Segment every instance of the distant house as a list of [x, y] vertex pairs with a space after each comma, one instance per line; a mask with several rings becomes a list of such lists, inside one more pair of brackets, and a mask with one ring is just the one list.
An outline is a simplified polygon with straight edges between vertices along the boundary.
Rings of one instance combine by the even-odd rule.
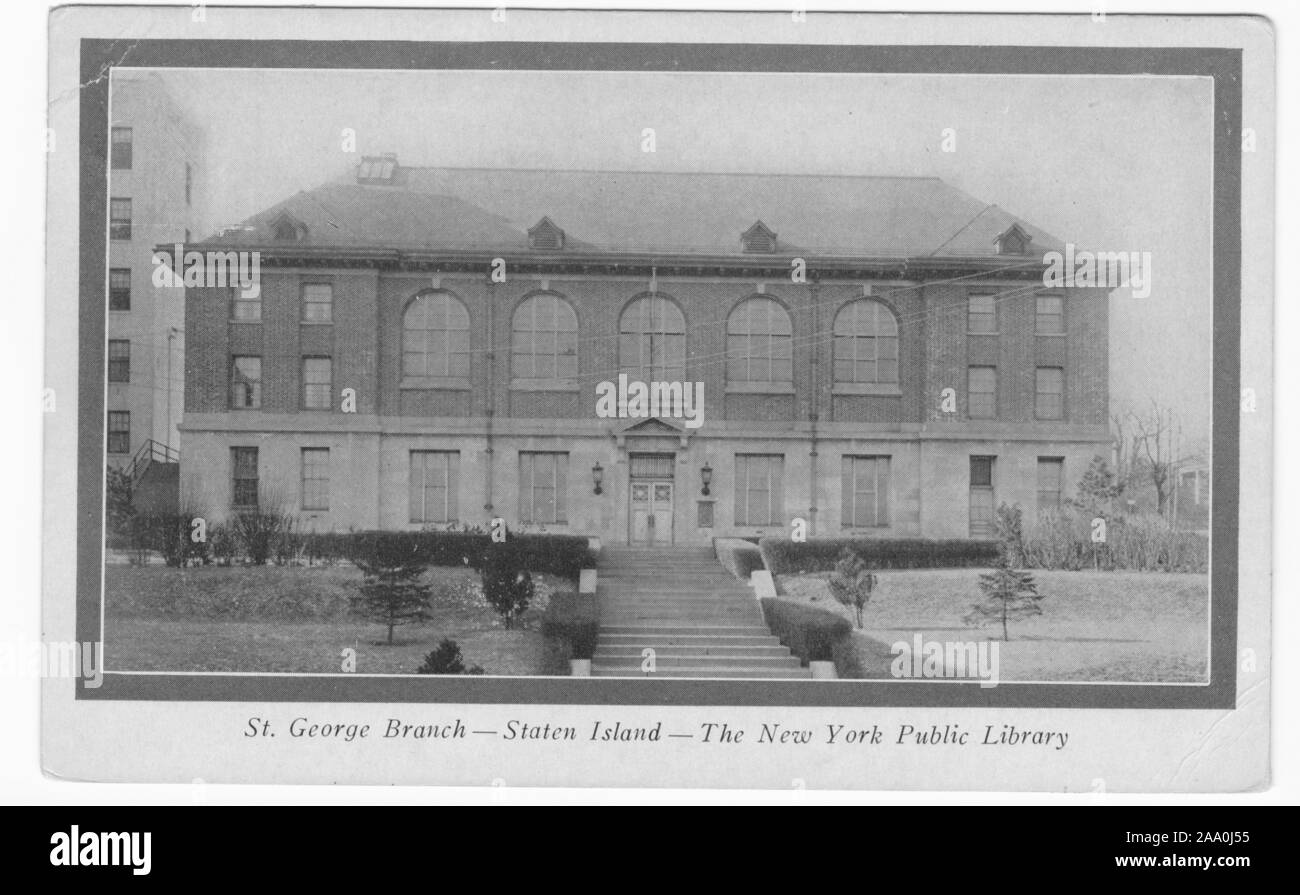
[[[182, 485], [186, 503], [217, 517], [273, 501], [315, 529], [409, 529], [503, 518], [513, 526], [597, 535], [614, 544], [706, 543], [714, 536], [780, 535], [801, 517], [813, 535], [989, 537], [997, 503], [1043, 508], [1064, 501], [1094, 455], [1107, 455], [1107, 290], [1042, 288], [1043, 253], [1062, 244], [1042, 231], [933, 178], [416, 168], [385, 155], [362, 160], [353, 175], [290, 198], [196, 248], [260, 251], [263, 289], [255, 302], [219, 287], [187, 289]], [[598, 388], [622, 374], [627, 382], [703, 384], [702, 426], [667, 411], [646, 419], [625, 399], [614, 417], [597, 413]]]
[[1210, 469], [1208, 463], [1200, 461], [1191, 461], [1178, 464], [1175, 475], [1175, 488], [1171, 508], [1172, 522], [1177, 528], [1196, 530], [1208, 530], [1209, 524], [1210, 490]]

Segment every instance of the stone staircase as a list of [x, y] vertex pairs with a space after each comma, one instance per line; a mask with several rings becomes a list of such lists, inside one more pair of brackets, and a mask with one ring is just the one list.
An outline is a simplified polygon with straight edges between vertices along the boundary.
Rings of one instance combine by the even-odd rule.
[[[592, 676], [793, 679], [811, 676], [767, 628], [752, 590], [719, 565], [711, 548], [665, 548], [643, 549], [604, 547], [598, 562], [597, 594], [601, 611], [600, 630], [591, 670]], [[644, 649], [654, 649], [654, 672], [642, 671]]]

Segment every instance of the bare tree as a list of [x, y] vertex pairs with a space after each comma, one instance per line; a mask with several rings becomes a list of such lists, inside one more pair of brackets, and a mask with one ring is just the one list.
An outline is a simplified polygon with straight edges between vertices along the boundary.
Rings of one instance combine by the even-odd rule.
[[1133, 466], [1129, 471], [1131, 475], [1141, 473], [1151, 481], [1156, 493], [1157, 513], [1162, 516], [1169, 516], [1178, 467], [1186, 459], [1179, 454], [1182, 448], [1182, 429], [1176, 413], [1153, 399], [1149, 399], [1148, 406], [1142, 411], [1129, 411], [1124, 416], [1131, 433]]

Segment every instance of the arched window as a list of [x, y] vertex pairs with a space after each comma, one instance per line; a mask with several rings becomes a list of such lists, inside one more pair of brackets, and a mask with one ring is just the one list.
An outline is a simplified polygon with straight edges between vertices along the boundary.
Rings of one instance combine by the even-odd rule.
[[639, 298], [627, 306], [620, 320], [619, 351], [619, 368], [631, 378], [643, 381], [685, 381], [685, 323], [680, 309], [671, 301], [657, 293]]
[[899, 353], [898, 324], [892, 312], [883, 303], [862, 298], [845, 305], [836, 316], [833, 327], [834, 345], [834, 382], [841, 383], [895, 384], [899, 381]]
[[469, 374], [469, 315], [464, 305], [456, 298], [445, 292], [432, 292], [419, 295], [406, 307], [402, 323], [402, 377], [434, 377], [467, 378]]
[[558, 296], [550, 294], [538, 294], [527, 299], [515, 310], [512, 322], [512, 374], [515, 379], [577, 379], [577, 317], [570, 304]]
[[727, 318], [727, 382], [792, 383], [792, 327], [789, 315], [779, 303], [769, 298], [753, 297], [736, 306]]

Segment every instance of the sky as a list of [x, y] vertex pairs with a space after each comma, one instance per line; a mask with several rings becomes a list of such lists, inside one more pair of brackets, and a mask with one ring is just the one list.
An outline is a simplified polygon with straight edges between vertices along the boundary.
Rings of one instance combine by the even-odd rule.
[[[349, 172], [361, 155], [395, 152], [401, 164], [425, 166], [936, 176], [1083, 249], [1150, 253], [1153, 283], [1146, 299], [1120, 288], [1111, 295], [1111, 412], [1156, 401], [1177, 410], [1187, 445], [1208, 443], [1211, 373], [1212, 213], [1212, 84], [1208, 79], [1160, 77], [460, 71], [430, 72], [187, 70], [157, 70], [177, 104], [206, 132], [209, 176], [203, 186], [212, 230], [236, 223], [293, 194]], [[644, 129], [655, 131], [655, 152], [642, 151]], [[344, 152], [345, 128], [356, 133], [355, 153]]]

